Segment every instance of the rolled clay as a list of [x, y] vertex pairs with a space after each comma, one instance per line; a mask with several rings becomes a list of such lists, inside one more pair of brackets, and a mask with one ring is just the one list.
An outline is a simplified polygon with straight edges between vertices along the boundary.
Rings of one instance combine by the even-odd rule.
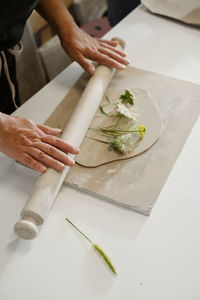
[[[123, 154], [116, 151], [111, 151], [110, 147], [105, 143], [100, 143], [99, 140], [102, 140], [102, 136], [96, 132], [88, 130], [80, 148], [80, 154], [76, 158], [76, 162], [81, 166], [93, 168], [101, 166], [108, 163], [135, 157], [143, 153], [152, 147], [160, 137], [162, 126], [161, 116], [153, 100], [147, 92], [142, 89], [131, 89], [134, 96], [134, 108], [137, 115], [137, 122], [135, 126], [142, 124], [146, 127], [147, 130], [143, 139], [136, 135], [135, 143], [132, 149], [128, 154]], [[120, 95], [124, 88], [124, 86], [128, 86], [130, 88], [133, 83], [131, 76], [129, 77], [130, 67], [128, 67], [122, 72], [116, 72], [114, 77], [107, 91], [107, 94], [109, 91], [109, 99], [113, 99], [116, 94]], [[90, 125], [91, 128], [99, 128], [111, 126], [120, 121], [103, 115], [99, 118], [99, 112], [97, 112]], [[107, 104], [106, 99], [104, 99], [100, 106]], [[112, 98], [112, 89], [115, 92]], [[128, 74], [123, 79], [122, 75]]]
[[[38, 226], [43, 224], [66, 176], [69, 170], [69, 166], [66, 166], [63, 171], [59, 172], [50, 168], [49, 167], [45, 174], [41, 175], [36, 184], [29, 199], [25, 205], [21, 213], [21, 220], [15, 224], [14, 229], [15, 233], [20, 237], [24, 239], [32, 239], [36, 237], [38, 233]], [[99, 65], [90, 79], [79, 101], [79, 102], [62, 135], [62, 139], [78, 147], [79, 147], [86, 133], [92, 119], [112, 78], [113, 70], [107, 66]], [[115, 40], [118, 40], [122, 48], [124, 48], [124, 43], [121, 39], [115, 38]], [[72, 159], [73, 155], [71, 155]]]

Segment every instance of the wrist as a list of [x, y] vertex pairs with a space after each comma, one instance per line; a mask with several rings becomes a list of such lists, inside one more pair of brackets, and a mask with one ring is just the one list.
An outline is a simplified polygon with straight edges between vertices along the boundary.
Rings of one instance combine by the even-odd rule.
[[0, 112], [0, 134], [1, 132], [2, 126], [6, 115], [4, 113]]
[[70, 36], [74, 35], [78, 28], [78, 26], [75, 22], [73, 18], [68, 12], [66, 9], [66, 14], [67, 15], [63, 16], [62, 20], [57, 20], [55, 26], [56, 33], [57, 33], [60, 39], [61, 43], [63, 42], [61, 41], [68, 39], [68, 36], [70, 39]]
[[4, 115], [6, 114], [0, 112], [0, 152], [1, 150], [1, 146], [2, 138], [4, 134], [4, 133], [5, 123], [4, 125], [5, 121], [5, 117], [8, 115]]

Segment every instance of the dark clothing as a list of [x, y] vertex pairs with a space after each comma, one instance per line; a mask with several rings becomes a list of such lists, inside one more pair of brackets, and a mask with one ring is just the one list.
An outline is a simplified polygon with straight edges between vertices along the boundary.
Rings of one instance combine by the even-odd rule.
[[[9, 72], [12, 83], [15, 85], [15, 94], [16, 92], [15, 101], [19, 107], [20, 103], [18, 93], [18, 88], [16, 78], [16, 68], [15, 57], [7, 51], [8, 48], [12, 48], [19, 43], [22, 37], [25, 25], [26, 22], [32, 11], [37, 5], [39, 0], [0, 0], [0, 51], [4, 51], [6, 58]], [[0, 75], [0, 112], [10, 114], [16, 109], [13, 103], [11, 91], [8, 81], [5, 74], [4, 66], [4, 62], [2, 58], [2, 54], [0, 52], [0, 58], [2, 63], [2, 67]]]
[[21, 39], [23, 34], [25, 24], [32, 11], [36, 6], [38, 2], [38, 0], [0, 0], [0, 50], [11, 48], [20, 42]]
[[129, 13], [134, 9], [140, 4], [140, 0], [108, 0], [108, 18], [111, 25], [112, 26], [114, 26], [120, 21]]
[[[12, 96], [10, 87], [4, 71], [4, 65], [2, 65], [2, 69], [0, 77], [0, 112], [8, 114], [10, 114], [16, 110], [16, 109], [12, 100]], [[18, 92], [18, 87], [16, 79], [16, 68], [15, 57], [12, 55], [7, 51], [5, 51], [5, 53], [9, 70], [10, 77], [12, 82], [15, 86], [15, 91], [16, 95], [15, 97], [15, 101], [18, 106], [20, 106], [20, 104]], [[4, 64], [3, 60], [2, 59], [2, 64]]]

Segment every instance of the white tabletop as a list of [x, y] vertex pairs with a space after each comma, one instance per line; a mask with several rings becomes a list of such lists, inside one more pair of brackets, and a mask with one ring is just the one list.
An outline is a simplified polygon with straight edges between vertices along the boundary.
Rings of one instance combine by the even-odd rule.
[[[13, 225], [19, 218], [20, 212], [31, 191], [38, 176], [36, 172], [20, 166], [4, 156], [0, 154], [0, 234], [1, 238], [0, 249], [0, 300], [45, 300], [65, 299], [76, 300], [81, 299], [94, 300], [119, 300], [123, 299], [150, 300], [171, 300], [200, 299], [199, 279], [200, 275], [200, 188], [198, 175], [200, 168], [200, 118], [195, 125], [157, 201], [150, 217], [146, 217], [67, 187], [63, 186], [37, 239], [30, 241], [19, 240], [13, 233]], [[126, 40], [128, 56], [132, 59], [132, 65], [140, 68], [157, 72], [196, 83], [200, 83], [200, 31], [192, 27], [167, 19], [152, 15], [140, 7], [133, 12], [111, 31], [106, 37], [119, 36]], [[74, 63], [19, 109], [16, 114], [28, 117], [38, 122], [43, 122], [61, 101], [82, 72], [79, 66]], [[118, 273], [117, 277], [112, 276], [100, 259], [85, 240], [64, 220], [67, 216], [84, 231], [108, 253], [117, 269]]]

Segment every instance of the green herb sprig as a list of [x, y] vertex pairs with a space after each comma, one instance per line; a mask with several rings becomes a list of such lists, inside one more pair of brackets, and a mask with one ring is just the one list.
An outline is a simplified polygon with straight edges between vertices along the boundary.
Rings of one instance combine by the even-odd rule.
[[117, 275], [116, 269], [114, 267], [111, 261], [105, 253], [97, 244], [92, 242], [92, 240], [87, 237], [80, 229], [76, 226], [67, 218], [66, 217], [66, 221], [68, 221], [76, 230], [90, 242], [95, 250], [96, 251], [97, 251], [104, 260], [112, 272], [116, 275]]
[[120, 96], [120, 98], [124, 104], [128, 103], [132, 105], [134, 104], [134, 100], [133, 95], [130, 91], [131, 90], [126, 89], [123, 95], [122, 93]]
[[111, 129], [105, 128], [88, 128], [91, 130], [98, 132], [105, 133], [106, 135], [117, 136], [127, 134], [127, 133], [140, 134], [141, 138], [144, 137], [146, 131], [146, 127], [143, 125], [138, 125], [138, 126], [133, 129], [134, 130], [119, 129], [115, 129], [109, 128]]
[[113, 127], [107, 128], [109, 127], [103, 128], [89, 128], [89, 129], [99, 133], [101, 135], [109, 139], [109, 141], [102, 140], [94, 138], [91, 138], [91, 139], [108, 144], [112, 149], [114, 149], [123, 154], [127, 154], [133, 150], [134, 144], [134, 136], [138, 134], [141, 140], [144, 136], [146, 132], [146, 127], [143, 125], [138, 125], [138, 126], [133, 129], [134, 130], [119, 129], [111, 128]]

